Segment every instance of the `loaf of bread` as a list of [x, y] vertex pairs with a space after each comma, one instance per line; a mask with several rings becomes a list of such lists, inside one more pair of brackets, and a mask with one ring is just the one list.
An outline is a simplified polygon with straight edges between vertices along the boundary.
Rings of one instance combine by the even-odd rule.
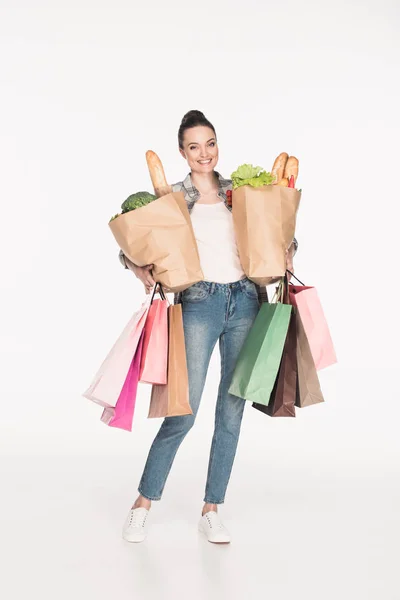
[[298, 176], [299, 168], [299, 162], [297, 158], [293, 156], [290, 156], [287, 161], [286, 164], [284, 172], [284, 177], [290, 180], [290, 178], [293, 174], [294, 180], [294, 184], [295, 184]]
[[157, 154], [150, 150], [146, 152], [146, 159], [151, 179], [155, 194], [158, 198], [172, 192], [172, 186], [168, 185], [166, 180], [163, 166]]
[[289, 183], [289, 181], [287, 177], [283, 177], [277, 184], [277, 185], [285, 187], [288, 187]]
[[284, 175], [286, 164], [288, 160], [289, 155], [285, 152], [283, 152], [277, 157], [275, 161], [272, 169], [271, 174], [276, 176], [275, 177], [274, 184], [275, 184], [279, 183], [282, 179]]

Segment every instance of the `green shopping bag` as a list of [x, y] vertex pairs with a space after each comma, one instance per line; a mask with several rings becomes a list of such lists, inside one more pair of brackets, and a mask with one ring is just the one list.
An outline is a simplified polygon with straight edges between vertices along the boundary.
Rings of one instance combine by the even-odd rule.
[[283, 295], [285, 278], [283, 278], [278, 290], [278, 299], [277, 303], [263, 303], [251, 329], [242, 347], [231, 381], [229, 392], [234, 395], [259, 404], [268, 405], [278, 372], [291, 317], [292, 305], [278, 301]]

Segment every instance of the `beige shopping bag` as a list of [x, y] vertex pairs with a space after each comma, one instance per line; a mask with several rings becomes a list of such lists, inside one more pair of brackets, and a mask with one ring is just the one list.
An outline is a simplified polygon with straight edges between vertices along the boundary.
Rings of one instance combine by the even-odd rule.
[[178, 292], [205, 278], [201, 269], [198, 250], [186, 202], [182, 192], [171, 192], [151, 202], [145, 206], [121, 215], [109, 222], [110, 228], [118, 244], [126, 256], [135, 264], [139, 266], [153, 264], [154, 268], [152, 274], [155, 281], [161, 283], [167, 292]]
[[177, 416], [193, 414], [189, 401], [189, 390], [186, 353], [181, 304], [168, 306], [168, 320], [169, 338], [167, 385], [153, 385], [150, 403], [148, 418], [157, 417]]
[[301, 192], [295, 189], [274, 185], [263, 186], [258, 188], [246, 185], [232, 191], [232, 210], [236, 239], [241, 263], [247, 277], [260, 286], [268, 285], [275, 282], [286, 273], [286, 251], [292, 243], [295, 233], [297, 213], [301, 197]]

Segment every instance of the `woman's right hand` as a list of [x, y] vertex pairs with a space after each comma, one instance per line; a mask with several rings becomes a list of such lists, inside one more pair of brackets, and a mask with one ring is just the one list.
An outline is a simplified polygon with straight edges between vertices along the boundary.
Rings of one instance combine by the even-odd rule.
[[156, 282], [154, 280], [151, 272], [154, 266], [153, 264], [147, 265], [146, 264], [143, 268], [133, 264], [132, 262], [127, 259], [126, 261], [128, 267], [144, 285], [146, 294], [149, 294]]

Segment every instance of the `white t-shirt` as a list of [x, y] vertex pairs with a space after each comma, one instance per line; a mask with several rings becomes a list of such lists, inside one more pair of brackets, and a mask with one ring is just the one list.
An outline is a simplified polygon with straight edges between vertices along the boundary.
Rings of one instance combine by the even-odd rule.
[[245, 278], [245, 274], [241, 266], [235, 236], [232, 213], [226, 207], [223, 201], [213, 204], [203, 204], [196, 202], [190, 214], [193, 228], [199, 252], [201, 266], [204, 276], [204, 280], [219, 283], [230, 283]]

